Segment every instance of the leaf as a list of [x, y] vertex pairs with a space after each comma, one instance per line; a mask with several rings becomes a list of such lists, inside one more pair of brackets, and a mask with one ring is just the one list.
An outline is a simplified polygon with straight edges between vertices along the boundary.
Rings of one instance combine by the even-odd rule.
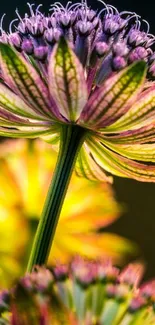
[[113, 123], [120, 118], [123, 114], [129, 110], [131, 104], [135, 99], [143, 84], [146, 73], [146, 66], [145, 62], [138, 61], [122, 71], [116, 74], [112, 77], [105, 81], [102, 87], [95, 91], [88, 102], [80, 118], [80, 124], [84, 124], [89, 127], [96, 128], [103, 128]]
[[20, 54], [14, 50], [7, 44], [0, 43], [0, 62], [3, 78], [8, 85], [13, 90], [19, 95], [27, 102], [28, 102], [33, 109], [37, 112], [43, 114], [43, 113], [47, 116], [53, 117], [51, 105], [49, 95], [48, 89], [45, 83], [39, 74], [31, 64]]
[[88, 138], [87, 143], [96, 162], [103, 168], [107, 171], [115, 175], [125, 177], [133, 178], [139, 181], [151, 182], [155, 182], [155, 166], [153, 165], [143, 164], [130, 159], [124, 157], [108, 149], [104, 144], [104, 139], [103, 141], [103, 145], [99, 139]]
[[155, 122], [155, 87], [153, 86], [148, 89], [141, 94], [138, 98], [136, 102], [132, 105], [128, 112], [124, 115], [115, 123], [110, 127], [108, 127], [104, 130], [107, 132], [119, 132], [123, 130], [129, 130], [142, 127], [152, 122]]
[[61, 38], [59, 44], [55, 46], [55, 48], [52, 53], [49, 64], [49, 86], [51, 94], [55, 101], [61, 114], [70, 121], [76, 121], [78, 118], [83, 108], [87, 101], [87, 87], [84, 75], [84, 71], [82, 66], [80, 62], [77, 57], [64, 38]]
[[88, 146], [85, 143], [79, 152], [76, 164], [76, 174], [81, 177], [85, 177], [86, 179], [93, 180], [100, 180], [100, 181], [112, 183], [112, 177], [109, 177], [105, 174], [103, 169], [98, 165], [96, 161], [94, 161], [91, 155], [91, 153]]

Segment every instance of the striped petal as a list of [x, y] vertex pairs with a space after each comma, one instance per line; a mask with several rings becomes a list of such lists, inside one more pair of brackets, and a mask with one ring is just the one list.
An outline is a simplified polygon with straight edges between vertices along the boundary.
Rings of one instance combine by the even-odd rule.
[[139, 144], [151, 142], [155, 142], [155, 122], [152, 122], [152, 123], [142, 127], [138, 129], [120, 132], [120, 133], [115, 135], [111, 135], [105, 136], [105, 140], [106, 139], [119, 144], [123, 143], [126, 144]]
[[155, 162], [155, 143], [149, 144], [131, 144], [131, 145], [112, 143], [111, 141], [107, 141], [104, 139], [102, 139], [103, 143], [110, 149], [123, 156], [134, 160], [141, 161], [151, 162]]
[[9, 112], [14, 113], [22, 117], [32, 118], [45, 121], [48, 120], [49, 120], [46, 116], [42, 115], [37, 112], [35, 112], [29, 105], [28, 106], [24, 100], [10, 90], [9, 88], [2, 84], [0, 84], [0, 105], [5, 109]]
[[0, 128], [0, 136], [5, 136], [13, 138], [36, 138], [44, 135], [48, 135], [53, 132], [55, 131], [55, 126], [54, 129], [50, 126], [50, 128], [44, 127], [20, 127], [20, 129], [14, 129], [14, 125], [13, 128], [1, 127]]
[[55, 48], [51, 56], [49, 64], [49, 86], [51, 94], [55, 101], [58, 107], [61, 114], [70, 121], [76, 121], [78, 118], [83, 108], [87, 101], [88, 96], [87, 91], [87, 87], [84, 75], [84, 71], [82, 66], [77, 57], [72, 50], [68, 45], [65, 39], [61, 38], [59, 44], [55, 46]]
[[152, 122], [155, 122], [155, 86], [149, 88], [141, 94], [137, 100], [132, 106], [127, 113], [123, 116], [115, 123], [111, 126], [106, 128], [105, 131], [112, 132], [119, 132], [123, 130], [129, 130], [142, 127], [143, 126]]
[[[17, 128], [17, 129], [21, 126], [29, 126], [33, 127], [38, 126], [36, 127], [40, 126], [41, 127], [48, 126], [48, 124], [44, 122], [36, 120], [23, 117], [16, 115], [18, 114], [13, 114], [4, 109], [0, 107], [0, 126], [6, 126], [12, 128], [10, 127]], [[49, 126], [50, 128], [50, 125]]]
[[33, 66], [20, 54], [14, 50], [7, 44], [0, 43], [0, 63], [3, 77], [8, 86], [12, 89], [25, 100], [30, 104], [35, 111], [42, 114], [45, 113], [46, 116], [53, 116], [51, 109], [51, 104], [50, 102], [48, 89], [45, 83], [39, 74]]
[[107, 171], [117, 176], [125, 177], [129, 178], [133, 178], [139, 181], [151, 182], [155, 182], [155, 165], [151, 165], [145, 164], [140, 163], [124, 157], [108, 149], [104, 144], [104, 139], [102, 144], [99, 139], [95, 139], [91, 137], [89, 137], [88, 141], [87, 139], [87, 144], [89, 147], [93, 157], [99, 165]]
[[80, 124], [84, 123], [87, 127], [91, 126], [95, 128], [100, 127], [105, 127], [112, 124], [122, 116], [129, 109], [131, 104], [139, 92], [142, 87], [146, 73], [146, 66], [145, 62], [140, 61], [131, 65], [123, 71], [108, 79], [99, 89], [94, 92], [84, 110], [80, 118]]
[[112, 177], [108, 177], [105, 173], [103, 169], [94, 161], [91, 155], [91, 152], [89, 148], [85, 143], [79, 152], [76, 164], [76, 174], [81, 177], [94, 181], [98, 180], [100, 181], [112, 183]]

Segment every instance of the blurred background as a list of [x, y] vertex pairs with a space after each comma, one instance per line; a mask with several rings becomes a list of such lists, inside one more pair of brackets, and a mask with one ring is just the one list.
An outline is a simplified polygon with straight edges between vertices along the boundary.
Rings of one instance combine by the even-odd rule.
[[[130, 242], [124, 242], [124, 253], [122, 248], [122, 254], [127, 254], [127, 259], [131, 260], [135, 258], [142, 260], [146, 263], [146, 268], [145, 279], [155, 276], [155, 256], [154, 252], [155, 242], [155, 185], [153, 184], [137, 182], [133, 180], [123, 179], [115, 177], [113, 187], [114, 191], [114, 195], [119, 203], [121, 212], [117, 213], [114, 209], [113, 215], [116, 213], [115, 222], [107, 222], [106, 229], [106, 233], [114, 233], [118, 236], [122, 236], [135, 243], [140, 250], [135, 250], [135, 255], [132, 251], [133, 247], [131, 244], [131, 254], [128, 254]], [[155, 12], [152, 0], [148, 0], [143, 3], [139, 0], [132, 0], [128, 1], [118, 0], [111, 0], [110, 4], [114, 5], [120, 11], [126, 10], [135, 12], [140, 15], [150, 23], [150, 33], [155, 33]], [[26, 1], [17, 0], [13, 0], [10, 2], [2, 1], [0, 7], [0, 15], [6, 14], [4, 21], [4, 27], [7, 28], [11, 20], [15, 18], [15, 9], [18, 8], [21, 15], [25, 13], [28, 9], [26, 5]], [[26, 225], [23, 224], [17, 233], [23, 232], [24, 236], [30, 238], [28, 234], [29, 230]], [[101, 8], [103, 5], [99, 2], [90, 0], [88, 2], [94, 9]], [[42, 0], [43, 7], [46, 13], [52, 1], [51, 0]], [[27, 239], [22, 238], [23, 242], [20, 247], [26, 243]], [[40, 3], [39, 0], [35, 0], [36, 5]], [[61, 1], [63, 5], [67, 1]], [[117, 217], [121, 214], [121, 218]], [[0, 172], [2, 175], [2, 168]], [[115, 250], [119, 249], [117, 246]], [[9, 178], [9, 173], [7, 177]]]

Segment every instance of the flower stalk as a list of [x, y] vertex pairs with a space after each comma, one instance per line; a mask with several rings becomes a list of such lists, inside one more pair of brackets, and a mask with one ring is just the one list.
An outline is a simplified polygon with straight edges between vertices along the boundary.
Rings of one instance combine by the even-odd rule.
[[42, 265], [46, 263], [50, 251], [59, 217], [64, 200], [67, 190], [74, 166], [78, 152], [84, 140], [85, 130], [78, 126], [70, 125], [72, 126], [63, 126], [62, 128], [60, 146], [58, 158], [55, 170], [53, 177], [47, 196], [43, 210], [34, 241], [27, 269], [28, 273], [32, 271], [34, 265]]

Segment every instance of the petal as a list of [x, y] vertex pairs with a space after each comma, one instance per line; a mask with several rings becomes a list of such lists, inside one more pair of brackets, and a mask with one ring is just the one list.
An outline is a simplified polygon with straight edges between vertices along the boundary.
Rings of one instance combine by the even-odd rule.
[[43, 114], [44, 112], [48, 116], [53, 116], [51, 110], [51, 106], [48, 89], [45, 83], [35, 68], [20, 54], [14, 50], [7, 44], [0, 43], [0, 52], [1, 54], [0, 58], [0, 62], [3, 78], [10, 88], [12, 89], [25, 100], [34, 108], [36, 112]]
[[44, 127], [20, 127], [20, 129], [14, 129], [14, 125], [13, 128], [1, 127], [0, 128], [0, 136], [5, 136], [13, 138], [35, 138], [39, 137], [43, 135], [47, 135], [53, 132], [51, 125], [50, 128]]
[[123, 144], [123, 143], [128, 144], [136, 144], [134, 143], [140, 144], [150, 142], [155, 142], [155, 122], [151, 123], [138, 129], [121, 132], [120, 134], [112, 135], [105, 136], [105, 139], [109, 140], [116, 143]]
[[49, 64], [49, 86], [51, 94], [55, 101], [59, 109], [60, 113], [70, 121], [76, 121], [80, 114], [83, 108], [87, 101], [88, 96], [87, 87], [84, 75], [84, 71], [82, 66], [77, 57], [69, 46], [64, 38], [61, 38], [59, 44], [55, 46], [55, 48], [52, 53]]
[[151, 162], [155, 162], [155, 143], [151, 144], [131, 144], [131, 145], [112, 143], [113, 142], [103, 140], [105, 145], [112, 150], [118, 153], [123, 156], [134, 160], [141, 161]]
[[137, 100], [132, 106], [127, 113], [123, 116], [115, 123], [110, 127], [108, 127], [104, 130], [107, 132], [118, 132], [124, 130], [129, 130], [142, 127], [149, 123], [154, 122], [155, 122], [155, 86], [149, 88], [141, 94]]
[[129, 109], [131, 104], [140, 90], [144, 81], [146, 73], [146, 66], [145, 62], [140, 61], [131, 65], [127, 68], [107, 80], [99, 89], [94, 92], [84, 110], [80, 118], [80, 125], [82, 122], [88, 126], [97, 127], [104, 127], [112, 124], [118, 119]]
[[108, 177], [104, 172], [102, 168], [94, 161], [91, 155], [91, 153], [87, 145], [85, 143], [79, 152], [76, 164], [76, 174], [81, 177], [85, 177], [87, 179], [95, 181], [98, 180], [106, 182], [112, 183], [112, 177]]
[[28, 105], [26, 104], [24, 100], [10, 90], [9, 88], [2, 84], [0, 84], [0, 105], [8, 111], [8, 113], [11, 112], [19, 115], [20, 116], [32, 118], [40, 120], [49, 120], [46, 116], [42, 115], [34, 110]]
[[52, 133], [46, 134], [42, 136], [40, 136], [40, 138], [49, 143], [53, 145], [57, 145], [59, 143], [60, 137], [59, 129], [57, 129], [57, 131], [56, 129], [54, 133], [54, 130]]
[[133, 178], [139, 181], [151, 182], [155, 182], [155, 166], [153, 165], [143, 164], [124, 157], [120, 155], [115, 153], [107, 148], [104, 144], [104, 139], [103, 141], [103, 145], [99, 139], [95, 139], [92, 137], [88, 137], [90, 138], [86, 141], [91, 151], [92, 155], [98, 164], [103, 168], [109, 172], [118, 176]]

